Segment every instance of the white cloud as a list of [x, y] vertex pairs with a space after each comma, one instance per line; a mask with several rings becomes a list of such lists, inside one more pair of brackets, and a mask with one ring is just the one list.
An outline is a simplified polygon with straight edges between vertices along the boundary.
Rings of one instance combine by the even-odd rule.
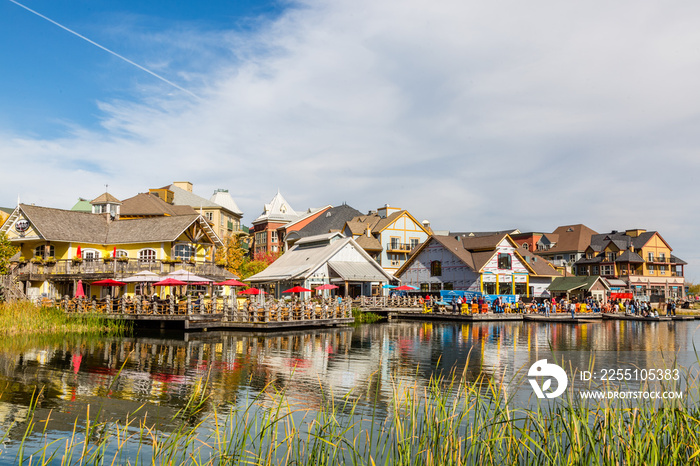
[[154, 55], [145, 61], [196, 86], [201, 102], [143, 78], [133, 101], [100, 102], [103, 131], [75, 129], [56, 140], [6, 134], [0, 137], [0, 159], [5, 167], [0, 202], [12, 203], [19, 191], [27, 202], [70, 208], [78, 196], [97, 196], [108, 182], [111, 191], [124, 197], [183, 178], [193, 182], [198, 193], [207, 197], [216, 187], [228, 187], [250, 222], [279, 188], [296, 209], [345, 202], [363, 211], [387, 203], [408, 208], [420, 219], [427, 218], [439, 229], [489, 229], [513, 227], [543, 231], [568, 223], [584, 223], [599, 231], [640, 226], [658, 230], [690, 265], [700, 264], [692, 239], [698, 221], [688, 214], [699, 207], [693, 184], [699, 166], [698, 99], [700, 95], [697, 18], [699, 3], [599, 2], [572, 4], [549, 1], [450, 2], [353, 0], [328, 2], [308, 0], [251, 33], [197, 31], [190, 26], [154, 38], [168, 50], [184, 50], [193, 68], [174, 70], [183, 60]]

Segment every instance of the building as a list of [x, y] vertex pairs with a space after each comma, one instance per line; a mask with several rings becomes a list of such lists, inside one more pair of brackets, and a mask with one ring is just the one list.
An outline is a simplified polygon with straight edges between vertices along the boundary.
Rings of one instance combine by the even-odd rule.
[[686, 262], [673, 255], [671, 247], [658, 232], [641, 229], [631, 229], [624, 232], [614, 230], [609, 233], [593, 235], [583, 257], [575, 263], [575, 271], [577, 276], [601, 276], [605, 278], [613, 291], [625, 290], [634, 293], [636, 299], [651, 300], [651, 302], [661, 302], [667, 299], [677, 299], [685, 297], [684, 284], [684, 268]]
[[351, 238], [345, 237], [339, 232], [301, 238], [286, 252], [262, 272], [248, 278], [251, 283], [265, 286], [273, 296], [281, 297], [283, 291], [298, 285], [310, 289], [326, 284], [332, 284], [339, 287], [337, 294], [351, 297], [377, 295], [381, 294], [382, 286], [396, 280], [381, 267]]
[[[77, 280], [91, 281], [109, 278], [120, 279], [143, 270], [164, 274], [183, 268], [218, 281], [233, 276], [222, 267], [217, 266], [214, 261], [216, 250], [222, 243], [207, 221], [199, 214], [126, 220], [120, 220], [111, 213], [112, 199], [105, 197], [92, 205], [97, 210], [106, 210], [100, 214], [64, 210], [21, 204], [15, 209], [0, 230], [21, 250], [13, 259], [16, 264], [13, 273], [23, 285], [23, 290], [29, 298], [45, 297], [74, 296]], [[107, 291], [95, 286], [92, 291], [85, 290], [87, 295], [98, 295]], [[132, 285], [126, 292], [135, 292]]]
[[608, 283], [601, 276], [568, 276], [566, 277], [558, 277], [553, 280], [549, 288], [549, 292], [551, 297], [559, 299], [576, 300], [582, 303], [588, 296], [600, 302], [607, 302], [607, 294], [610, 290]]
[[410, 257], [397, 272], [396, 276], [405, 284], [419, 287], [421, 291], [461, 290], [490, 295], [518, 295], [524, 297], [548, 297], [547, 290], [553, 278], [561, 275], [551, 264], [517, 245], [508, 234], [495, 234], [486, 236], [450, 236], [432, 235], [412, 253]]
[[510, 233], [511, 238], [520, 247], [526, 250], [533, 252], [537, 251], [537, 245], [540, 240], [545, 234], [541, 232], [526, 232], [524, 233], [518, 232], [516, 233]]
[[432, 232], [427, 221], [419, 222], [407, 211], [394, 207], [390, 207], [388, 204], [376, 211], [356, 217], [346, 223], [343, 229], [345, 236], [353, 238], [358, 244], [390, 274], [394, 274], [406, 261], [410, 252], [419, 245], [426, 241]]
[[302, 213], [296, 212], [278, 190], [278, 192], [269, 203], [264, 205], [263, 212], [252, 223], [252, 231], [253, 239], [252, 250], [254, 255], [279, 254], [283, 249], [283, 235], [301, 229], [331, 207], [330, 205], [317, 209], [311, 208]]
[[598, 233], [582, 224], [575, 225], [567, 225], [558, 227], [554, 232], [543, 234], [537, 242], [537, 251], [532, 251], [552, 263], [555, 267], [566, 275], [573, 274], [571, 267], [578, 260], [583, 257], [584, 252], [590, 243], [591, 237]]
[[359, 211], [346, 204], [343, 204], [324, 211], [324, 212], [302, 228], [298, 230], [291, 231], [284, 236], [284, 251], [292, 247], [299, 239], [307, 237], [342, 231], [346, 223], [354, 218], [363, 214]]
[[180, 181], [164, 187], [149, 190], [150, 194], [156, 195], [165, 202], [174, 206], [190, 206], [196, 211], [201, 213], [209, 223], [220, 238], [241, 232], [241, 220], [244, 215], [226, 189], [217, 189], [209, 199], [204, 198], [193, 193], [193, 186], [191, 182], [185, 181]]
[[160, 196], [149, 193], [141, 193], [122, 201], [120, 212], [120, 219], [130, 219], [160, 217], [166, 217], [182, 215], [193, 215], [198, 213], [194, 208], [188, 205], [176, 205], [170, 204], [162, 200]]

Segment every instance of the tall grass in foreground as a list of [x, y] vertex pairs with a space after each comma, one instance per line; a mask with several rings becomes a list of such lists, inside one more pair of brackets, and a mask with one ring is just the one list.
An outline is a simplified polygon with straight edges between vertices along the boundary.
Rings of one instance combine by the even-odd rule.
[[111, 320], [95, 314], [69, 315], [57, 307], [40, 307], [28, 301], [19, 301], [10, 303], [0, 303], [0, 337], [5, 337], [32, 334], [62, 334], [69, 333], [90, 334], [105, 333], [114, 335], [123, 333], [130, 328], [122, 321]]
[[223, 411], [209, 405], [205, 383], [199, 381], [188, 403], [176, 416], [176, 423], [166, 431], [149, 423], [145, 406], [124, 421], [104, 422], [77, 419], [73, 432], [63, 439], [50, 436], [51, 421], [39, 422], [30, 413], [14, 462], [18, 464], [71, 464], [90, 465], [135, 464], [172, 465], [256, 465], [279, 464], [308, 465], [508, 465], [589, 465], [607, 464], [643, 465], [700, 464], [700, 409], [696, 402], [700, 386], [696, 378], [686, 391], [694, 401], [622, 402], [586, 401], [570, 396], [553, 403], [533, 408], [516, 407], [501, 384], [484, 377], [471, 382], [453, 373], [449, 378], [433, 377], [426, 386], [395, 384], [390, 406], [379, 406], [377, 401], [367, 409], [349, 395], [339, 399], [329, 396], [318, 407], [311, 409], [294, 402], [283, 393], [268, 387], [252, 400], [240, 400], [236, 407]]

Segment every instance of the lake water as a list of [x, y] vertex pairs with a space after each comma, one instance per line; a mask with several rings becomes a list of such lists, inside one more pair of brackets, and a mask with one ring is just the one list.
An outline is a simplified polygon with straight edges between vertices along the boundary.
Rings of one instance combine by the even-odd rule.
[[67, 436], [73, 429], [76, 417], [82, 418], [90, 405], [93, 413], [99, 408], [104, 418], [123, 419], [144, 404], [149, 416], [166, 425], [196, 390], [201, 390], [203, 379], [214, 406], [241, 403], [271, 387], [308, 406], [315, 407], [326, 397], [358, 399], [359, 409], [387, 409], [396, 384], [425, 386], [432, 375], [456, 371], [474, 381], [481, 375], [506, 384], [518, 403], [531, 404], [534, 392], [524, 376], [535, 361], [557, 357], [571, 374], [575, 370], [632, 368], [656, 369], [669, 367], [676, 360], [679, 366], [698, 369], [694, 345], [700, 347], [700, 321], [646, 323], [642, 322], [606, 321], [575, 325], [526, 322], [501, 322], [457, 324], [401, 321], [344, 328], [261, 334], [226, 332], [138, 332], [134, 337], [80, 339], [30, 343], [28, 348], [16, 349], [12, 341], [0, 344], [0, 432], [7, 432], [0, 456], [0, 463], [15, 463], [15, 452], [32, 399], [37, 399], [36, 419], [46, 419], [50, 414], [49, 436]]

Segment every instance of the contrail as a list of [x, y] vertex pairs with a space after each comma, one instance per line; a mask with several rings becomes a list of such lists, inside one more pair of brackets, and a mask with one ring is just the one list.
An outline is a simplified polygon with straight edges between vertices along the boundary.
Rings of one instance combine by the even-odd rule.
[[124, 61], [138, 68], [183, 92], [184, 92], [198, 99], [199, 99], [199, 96], [150, 70], [109, 49], [80, 34], [61, 24], [14, 0], [8, 0], [11, 2], [36, 15], [46, 20], [68, 32], [119, 58]]

